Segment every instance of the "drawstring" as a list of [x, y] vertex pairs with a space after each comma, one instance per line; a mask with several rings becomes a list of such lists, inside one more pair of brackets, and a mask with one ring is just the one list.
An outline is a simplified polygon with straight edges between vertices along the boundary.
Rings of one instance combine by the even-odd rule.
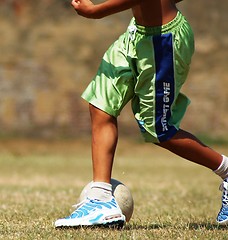
[[135, 36], [137, 29], [137, 27], [133, 25], [131, 26], [130, 27], [129, 25], [128, 30], [130, 34], [129, 37], [132, 42], [135, 38]]

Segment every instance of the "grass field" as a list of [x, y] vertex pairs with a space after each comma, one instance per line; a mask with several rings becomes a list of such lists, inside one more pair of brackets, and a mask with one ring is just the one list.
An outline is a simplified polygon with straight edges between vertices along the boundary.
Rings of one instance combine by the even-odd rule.
[[[29, 239], [33, 240], [38, 239], [94, 239], [157, 239], [227, 239], [227, 229], [217, 225], [215, 219], [220, 206], [220, 200], [221, 194], [218, 189], [221, 180], [208, 170], [183, 160], [165, 151], [161, 151], [158, 147], [146, 144], [120, 140], [113, 172], [113, 177], [125, 183], [131, 190], [135, 203], [135, 209], [131, 221], [121, 230], [102, 229], [98, 228], [90, 229], [71, 229], [57, 230], [53, 227], [53, 223], [57, 218], [66, 216], [70, 213], [72, 204], [76, 203], [81, 190], [85, 184], [91, 180], [91, 167], [89, 141], [62, 141], [6, 140], [0, 142], [0, 239]], [[216, 149], [228, 155], [228, 150], [224, 146]]]

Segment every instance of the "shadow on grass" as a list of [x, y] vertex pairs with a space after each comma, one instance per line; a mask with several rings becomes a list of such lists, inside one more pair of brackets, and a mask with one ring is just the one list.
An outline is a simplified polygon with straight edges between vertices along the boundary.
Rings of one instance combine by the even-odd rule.
[[135, 223], [137, 224], [129, 224], [125, 226], [124, 225], [124, 230], [150, 230], [159, 229], [163, 229], [171, 227], [171, 224], [141, 224]]
[[[185, 225], [175, 226], [178, 228], [185, 230], [201, 230], [203, 229], [212, 231], [215, 230], [228, 230], [228, 226], [223, 226], [216, 224], [210, 223], [206, 222], [208, 223], [189, 223]], [[149, 230], [162, 229], [171, 228], [174, 226], [171, 224], [139, 224], [135, 223], [137, 224], [129, 224], [125, 226], [124, 227], [125, 230]]]
[[[94, 229], [105, 229], [122, 230], [126, 231], [137, 230], [150, 230], [163, 229], [174, 228], [173, 224], [169, 223], [165, 224], [155, 224], [157, 223], [147, 224], [133, 223], [125, 225], [126, 226], [119, 225], [118, 223], [114, 225], [108, 225], [110, 224], [104, 225], [99, 225], [85, 226], [69, 227], [71, 226], [60, 227], [56, 228], [56, 230], [60, 230], [75, 229], [79, 230]], [[185, 230], [207, 230], [211, 231], [218, 230], [228, 230], [228, 226], [219, 226], [221, 225], [206, 222], [204, 223], [191, 223], [183, 224], [179, 226], [175, 226], [175, 228]]]
[[194, 230], [206, 229], [207, 230], [228, 230], [228, 225], [220, 226], [222, 225], [207, 223], [190, 223], [189, 225], [189, 229]]

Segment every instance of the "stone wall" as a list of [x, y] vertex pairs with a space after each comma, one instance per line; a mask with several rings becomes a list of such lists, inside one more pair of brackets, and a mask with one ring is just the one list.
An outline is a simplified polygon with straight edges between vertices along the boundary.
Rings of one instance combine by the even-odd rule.
[[[15, 135], [51, 137], [63, 136], [79, 136], [90, 133], [90, 122], [86, 104], [80, 97], [81, 93], [95, 73], [104, 52], [107, 48], [118, 35], [125, 30], [131, 16], [129, 11], [105, 18], [101, 20], [91, 20], [82, 18], [76, 15], [69, 2], [65, 2], [54, 0], [41, 0], [35, 3], [27, 0], [13, 1], [1, 0], [0, 5], [0, 130], [0, 135]], [[193, 59], [192, 67], [184, 91], [191, 99], [192, 103], [183, 122], [184, 127], [196, 133], [205, 135], [226, 137], [228, 126], [228, 111], [227, 51], [228, 47], [227, 16], [225, 12], [227, 5], [227, 0], [213, 1], [202, 0], [194, 5], [191, 0], [179, 4], [180, 8], [192, 24], [196, 39], [196, 53]], [[138, 130], [128, 105], [120, 117], [120, 128], [124, 134], [135, 134]]]

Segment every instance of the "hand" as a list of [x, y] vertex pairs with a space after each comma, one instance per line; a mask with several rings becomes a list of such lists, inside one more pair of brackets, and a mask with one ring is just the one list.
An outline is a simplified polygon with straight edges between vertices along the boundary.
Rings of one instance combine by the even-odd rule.
[[95, 5], [89, 0], [72, 0], [71, 4], [74, 8], [78, 14], [79, 15], [80, 15], [87, 18], [93, 18], [93, 9]]

